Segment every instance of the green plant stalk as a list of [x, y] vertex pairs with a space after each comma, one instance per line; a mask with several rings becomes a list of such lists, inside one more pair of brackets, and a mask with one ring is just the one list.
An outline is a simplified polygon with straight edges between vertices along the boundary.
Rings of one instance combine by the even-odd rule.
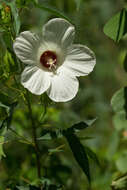
[[30, 119], [31, 119], [32, 131], [33, 136], [34, 146], [36, 156], [37, 168], [38, 178], [41, 178], [41, 168], [40, 155], [40, 151], [37, 139], [36, 125], [34, 120], [31, 106], [29, 98], [29, 93], [27, 90], [27, 96], [26, 97], [28, 108]]
[[29, 144], [33, 146], [34, 144], [30, 141], [28, 140], [23, 136], [17, 133], [14, 129], [10, 128], [8, 129], [15, 134], [15, 135], [21, 137], [19, 138], [24, 139], [25, 143], [26, 141], [28, 145]]

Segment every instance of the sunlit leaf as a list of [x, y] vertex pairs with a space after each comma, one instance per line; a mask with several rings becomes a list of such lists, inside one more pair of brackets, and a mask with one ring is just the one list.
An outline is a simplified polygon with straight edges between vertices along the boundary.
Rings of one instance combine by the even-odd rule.
[[119, 177], [115, 180], [114, 179], [111, 185], [112, 189], [117, 190], [126, 190], [127, 188], [127, 174], [123, 175]]
[[50, 149], [48, 150], [51, 156], [52, 153], [56, 153], [64, 151], [61, 149], [66, 145], [62, 145], [54, 149]]
[[127, 19], [127, 10], [125, 9], [123, 9], [115, 15], [105, 24], [104, 28], [104, 32], [105, 34], [116, 42], [119, 42], [122, 37], [124, 36], [127, 31], [126, 27]]
[[6, 157], [6, 156], [3, 150], [4, 138], [3, 136], [0, 136], [0, 161], [2, 157]]

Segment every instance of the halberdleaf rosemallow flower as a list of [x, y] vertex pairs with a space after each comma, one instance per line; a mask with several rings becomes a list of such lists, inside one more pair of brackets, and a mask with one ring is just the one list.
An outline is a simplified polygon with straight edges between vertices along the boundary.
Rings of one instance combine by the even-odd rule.
[[59, 18], [49, 20], [43, 27], [42, 32], [40, 36], [33, 33], [29, 31], [25, 31], [20, 34], [16, 39], [14, 43], [14, 50], [17, 56], [22, 62], [26, 64], [26, 66], [21, 76], [21, 81], [22, 85], [34, 94], [39, 95], [45, 92], [53, 101], [58, 102], [65, 102], [70, 100], [76, 96], [79, 87], [79, 83], [76, 77], [88, 75], [93, 69], [95, 65], [96, 61], [94, 53], [87, 47], [83, 45], [77, 44], [72, 44], [74, 39], [75, 31], [74, 26], [67, 21], [63, 19]]

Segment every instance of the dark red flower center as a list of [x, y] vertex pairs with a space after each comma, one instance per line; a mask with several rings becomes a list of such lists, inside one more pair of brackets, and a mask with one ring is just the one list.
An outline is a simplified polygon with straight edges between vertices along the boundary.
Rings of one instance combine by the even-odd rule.
[[43, 64], [41, 65], [49, 69], [57, 68], [56, 67], [57, 61], [57, 57], [55, 53], [55, 52], [50, 51], [46, 51], [41, 55], [40, 59], [40, 63]]

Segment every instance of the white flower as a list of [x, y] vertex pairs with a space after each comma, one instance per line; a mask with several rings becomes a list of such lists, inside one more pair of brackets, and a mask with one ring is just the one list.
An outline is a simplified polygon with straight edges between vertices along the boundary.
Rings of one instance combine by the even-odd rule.
[[78, 91], [79, 85], [77, 77], [82, 76], [88, 75], [92, 71], [94, 67], [96, 62], [94, 54], [89, 48], [83, 45], [77, 44], [72, 44], [74, 37], [75, 33], [75, 29], [73, 25], [72, 25], [67, 21], [63, 19], [59, 18], [54, 18], [56, 19], [52, 19], [43, 26], [42, 34], [43, 35], [39, 36], [29, 31], [22, 32], [16, 39], [14, 43], [14, 50], [18, 58], [27, 65], [24, 70], [21, 76], [21, 81], [22, 85], [34, 94], [39, 95], [46, 92], [51, 99], [56, 102], [65, 102], [70, 100], [75, 97]]

